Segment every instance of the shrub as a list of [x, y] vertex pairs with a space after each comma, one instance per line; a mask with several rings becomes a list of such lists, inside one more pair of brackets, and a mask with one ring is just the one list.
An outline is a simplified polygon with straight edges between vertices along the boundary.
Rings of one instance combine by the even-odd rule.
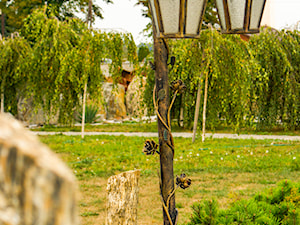
[[220, 210], [216, 201], [215, 200], [209, 201], [204, 200], [199, 203], [194, 204], [192, 208], [193, 212], [190, 221], [188, 225], [196, 225], [234, 224], [257, 225], [300, 225], [300, 183], [296, 183], [286, 180], [278, 183], [277, 187], [273, 189], [269, 189], [268, 192], [256, 194], [252, 199], [246, 200], [240, 200], [233, 202], [230, 208], [224, 210]]
[[[97, 116], [98, 110], [97, 106], [89, 105], [87, 105], [85, 109], [85, 123], [95, 123], [99, 118], [99, 116]], [[82, 110], [83, 109], [79, 110], [78, 115], [77, 113], [76, 120], [77, 122], [81, 122], [82, 120]]]
[[216, 200], [211, 200], [209, 201], [205, 200], [201, 202], [199, 203], [201, 204], [195, 204], [192, 206], [193, 212], [192, 216], [191, 217], [191, 222], [188, 224], [198, 224], [213, 225], [217, 224], [215, 219], [217, 218], [218, 212], [218, 205]]

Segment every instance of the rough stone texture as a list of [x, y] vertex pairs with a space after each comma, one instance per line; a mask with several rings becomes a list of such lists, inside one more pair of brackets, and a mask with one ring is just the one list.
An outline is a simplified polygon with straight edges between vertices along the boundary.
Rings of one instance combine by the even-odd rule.
[[40, 108], [36, 111], [35, 112], [33, 104], [34, 99], [32, 98], [26, 99], [19, 95], [17, 107], [18, 109], [18, 119], [28, 125], [31, 124], [37, 124], [35, 125], [48, 123], [53, 124], [57, 124], [58, 118], [58, 112], [56, 116], [51, 116], [51, 118], [47, 118], [42, 108]]
[[108, 195], [107, 212], [106, 225], [137, 225], [137, 217], [138, 195], [139, 190], [138, 187], [138, 183], [140, 174], [140, 170], [136, 170], [132, 171], [125, 172], [120, 174], [109, 178], [107, 187]]
[[142, 106], [143, 98], [143, 93], [145, 89], [146, 81], [146, 77], [140, 78], [142, 77], [136, 76], [135, 76], [132, 81], [129, 85], [126, 94], [126, 102], [127, 114], [132, 117], [139, 117], [146, 116], [147, 112]]
[[80, 223], [77, 214], [77, 206], [76, 201], [77, 189], [76, 180], [73, 174], [57, 156], [44, 145], [39, 142], [36, 136], [23, 128], [21, 124], [12, 117], [6, 114], [0, 114], [0, 224], [11, 225], [44, 225], [48, 224], [63, 225], [76, 225]]
[[105, 101], [106, 105], [105, 107], [106, 115], [106, 119], [122, 119], [126, 117], [127, 116], [126, 112], [125, 101], [125, 89], [123, 85], [118, 84], [114, 86], [112, 83], [103, 83], [102, 87], [103, 91], [103, 97]]

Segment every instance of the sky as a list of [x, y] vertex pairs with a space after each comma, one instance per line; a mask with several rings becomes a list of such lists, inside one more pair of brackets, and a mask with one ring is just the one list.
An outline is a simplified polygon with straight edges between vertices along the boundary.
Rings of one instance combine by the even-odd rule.
[[262, 24], [267, 21], [269, 22], [268, 26], [269, 25], [277, 29], [282, 29], [294, 24], [298, 21], [300, 21], [300, 0], [267, 0], [266, 3], [266, 10], [264, 13]]
[[142, 16], [142, 9], [143, 7], [135, 5], [138, 0], [111, 0], [115, 3], [111, 4], [107, 4], [102, 0], [96, 0], [97, 5], [99, 5], [103, 10], [103, 14], [104, 20], [97, 18], [93, 27], [96, 28], [100, 28], [108, 31], [115, 30], [123, 32], [127, 32], [132, 33], [134, 39], [137, 44], [144, 42], [150, 41], [150, 39], [145, 38], [143, 34], [141, 34], [143, 30], [150, 21], [150, 19]]
[[[144, 42], [150, 42], [151, 39], [145, 37], [141, 33], [146, 26], [151, 20], [143, 17], [142, 16], [142, 6], [135, 6], [137, 0], [113, 0], [114, 4], [107, 4], [102, 0], [96, 0], [97, 5], [102, 6], [104, 19], [97, 19], [93, 27], [108, 31], [115, 30], [123, 32], [130, 32], [133, 36], [136, 43], [137, 44]], [[264, 14], [262, 25], [266, 23], [271, 26], [277, 29], [281, 29], [287, 26], [294, 24], [298, 21], [300, 21], [300, 0], [267, 0], [266, 6], [266, 10]]]

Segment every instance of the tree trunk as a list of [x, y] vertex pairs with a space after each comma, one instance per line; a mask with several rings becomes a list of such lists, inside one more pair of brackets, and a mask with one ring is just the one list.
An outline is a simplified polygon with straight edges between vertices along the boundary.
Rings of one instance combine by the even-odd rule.
[[5, 79], [4, 81], [5, 77], [4, 75], [0, 88], [1, 100], [0, 98], [1, 103], [0, 112], [3, 113], [4, 113], [4, 95], [5, 83]]
[[87, 18], [88, 28], [90, 29], [92, 26], [92, 0], [89, 0], [88, 9], [88, 13]]
[[[85, 120], [85, 114], [86, 104], [87, 88], [87, 81], [85, 81], [83, 97], [82, 115], [82, 119], [81, 134], [82, 139], [84, 138], [84, 134]], [[92, 28], [91, 27], [92, 21], [91, 23], [92, 11], [92, 0], [89, 0], [88, 11], [87, 19], [88, 29]]]
[[84, 138], [84, 134], [85, 120], [85, 115], [86, 103], [87, 87], [87, 80], [85, 83], [83, 97], [82, 112], [82, 124], [81, 135], [82, 139]]
[[2, 38], [4, 38], [5, 34], [5, 14], [2, 10], [1, 19], [1, 30]]
[[206, 108], [207, 104], [208, 86], [208, 76], [210, 61], [212, 59], [213, 55], [213, 28], [211, 24], [209, 22], [208, 27], [210, 28], [211, 34], [211, 52], [209, 60], [208, 58], [207, 69], [205, 81], [205, 90], [204, 97], [203, 114], [203, 119], [202, 136], [202, 142], [206, 141], [205, 140], [205, 135], [206, 117]]
[[[0, 111], [2, 113], [4, 113], [4, 80], [2, 80], [1, 88], [0, 92], [1, 98], [0, 96], [1, 100], [0, 98], [1, 102]], [[5, 15], [3, 11], [2, 10], [1, 19], [1, 30], [2, 38], [4, 41], [5, 29]]]
[[4, 92], [1, 91], [1, 113], [4, 113]]
[[183, 104], [184, 100], [184, 93], [182, 93], [181, 96], [181, 104], [180, 109], [179, 122], [179, 126], [183, 128], [184, 126], [184, 108], [183, 106], [184, 102]]
[[108, 195], [107, 214], [106, 221], [106, 225], [116, 225], [114, 224], [123, 225], [137, 225], [137, 218], [138, 196], [139, 189], [138, 184], [140, 173], [139, 169], [138, 170], [125, 172], [115, 176], [110, 177], [108, 180], [107, 189]]
[[197, 127], [198, 120], [200, 107], [201, 93], [201, 85], [202, 87], [201, 79], [203, 75], [203, 72], [202, 72], [199, 80], [197, 94], [196, 104], [195, 111], [194, 123], [193, 130], [192, 142], [193, 142], [194, 144], [196, 135]]
[[202, 142], [206, 141], [205, 140], [205, 133], [206, 117], [206, 109], [207, 103], [208, 87], [208, 72], [206, 73], [205, 86], [204, 98], [203, 113], [203, 120], [202, 135]]

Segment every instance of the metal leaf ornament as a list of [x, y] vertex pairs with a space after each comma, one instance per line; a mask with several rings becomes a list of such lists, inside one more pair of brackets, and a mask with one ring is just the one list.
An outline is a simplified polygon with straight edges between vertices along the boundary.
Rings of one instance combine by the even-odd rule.
[[170, 86], [173, 91], [177, 91], [180, 95], [181, 94], [186, 90], [186, 86], [183, 82], [182, 80], [174, 80], [176, 81], [172, 81]]
[[183, 189], [184, 189], [188, 188], [191, 184], [191, 179], [186, 177], [186, 173], [185, 175], [184, 173], [179, 176], [181, 177], [176, 176], [176, 185], [178, 185]]
[[158, 150], [157, 152], [158, 145], [152, 140], [146, 140], [144, 145], [143, 152], [147, 155], [155, 155], [153, 154], [157, 153], [159, 154]]

